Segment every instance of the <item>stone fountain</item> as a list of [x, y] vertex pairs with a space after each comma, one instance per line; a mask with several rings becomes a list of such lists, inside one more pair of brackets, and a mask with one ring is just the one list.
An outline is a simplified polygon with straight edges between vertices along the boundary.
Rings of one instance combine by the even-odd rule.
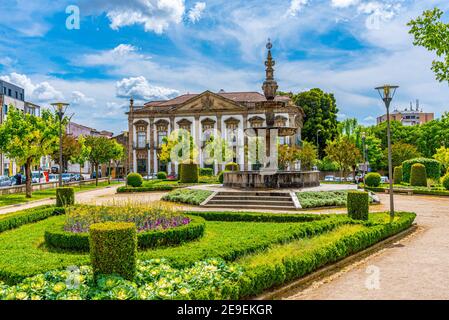
[[276, 96], [278, 85], [274, 77], [274, 68], [275, 62], [272, 57], [271, 51], [272, 45], [269, 39], [267, 44], [268, 54], [265, 64], [266, 68], [266, 78], [262, 87], [266, 100], [257, 103], [256, 108], [264, 111], [266, 127], [252, 127], [245, 130], [245, 134], [249, 136], [256, 136], [265, 140], [265, 159], [263, 159], [262, 167], [258, 170], [225, 172], [223, 185], [230, 188], [261, 189], [298, 188], [312, 187], [319, 186], [319, 171], [298, 171], [294, 170], [282, 171], [278, 170], [277, 163], [277, 137], [290, 137], [295, 135], [299, 129], [295, 127], [275, 126], [275, 110], [281, 110], [285, 107], [286, 102], [282, 100], [276, 100]]

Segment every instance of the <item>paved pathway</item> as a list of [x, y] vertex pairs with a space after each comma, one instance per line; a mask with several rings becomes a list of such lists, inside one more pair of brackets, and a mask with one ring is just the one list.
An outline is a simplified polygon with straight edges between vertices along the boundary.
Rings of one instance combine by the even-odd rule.
[[[306, 290], [292, 294], [288, 299], [342, 299], [346, 300], [355, 299], [449, 299], [449, 198], [440, 198], [424, 196], [413, 196], [395, 195], [396, 210], [413, 211], [417, 213], [418, 231], [410, 236], [345, 269], [338, 273], [314, 284]], [[380, 195], [383, 204], [388, 203], [388, 195]], [[376, 290], [376, 274], [379, 274], [379, 285]]]

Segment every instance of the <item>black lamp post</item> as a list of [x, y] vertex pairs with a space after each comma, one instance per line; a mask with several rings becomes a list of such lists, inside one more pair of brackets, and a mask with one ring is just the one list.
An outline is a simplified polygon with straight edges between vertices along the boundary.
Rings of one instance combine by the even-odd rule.
[[366, 160], [366, 156], [365, 147], [366, 135], [364, 131], [362, 134], [362, 143], [363, 161], [363, 182], [367, 169]]
[[62, 179], [62, 167], [63, 169], [62, 156], [63, 152], [62, 145], [62, 121], [65, 113], [69, 104], [60, 102], [56, 102], [51, 104], [55, 110], [59, 120], [59, 165], [60, 169], [59, 176], [59, 185], [61, 188], [63, 184]]
[[387, 125], [387, 130], [388, 152], [388, 156], [389, 178], [389, 182], [390, 186], [389, 190], [390, 198], [390, 216], [392, 220], [394, 217], [394, 209], [393, 186], [393, 181], [392, 176], [393, 178], [392, 157], [391, 141], [390, 120], [390, 115], [389, 110], [391, 102], [395, 95], [396, 91], [399, 86], [386, 85], [379, 87], [375, 88], [378, 92], [384, 102], [386, 107]]

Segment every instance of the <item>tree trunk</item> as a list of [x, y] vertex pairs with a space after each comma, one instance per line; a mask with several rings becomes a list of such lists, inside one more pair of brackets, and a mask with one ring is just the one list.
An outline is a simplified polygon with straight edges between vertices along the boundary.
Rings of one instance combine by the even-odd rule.
[[79, 171], [80, 175], [79, 186], [81, 190], [82, 185], [82, 181], [81, 183], [82, 179], [82, 167], [80, 163], [80, 170]]
[[109, 161], [108, 168], [108, 186], [111, 182], [110, 183], [111, 178], [111, 165]]
[[99, 164], [95, 164], [96, 178], [96, 186], [98, 186], [98, 182], [99, 170], [98, 172], [99, 168]]
[[32, 190], [31, 165], [31, 160], [29, 159], [28, 158], [25, 164], [25, 168], [26, 184], [26, 198], [31, 198], [32, 196]]

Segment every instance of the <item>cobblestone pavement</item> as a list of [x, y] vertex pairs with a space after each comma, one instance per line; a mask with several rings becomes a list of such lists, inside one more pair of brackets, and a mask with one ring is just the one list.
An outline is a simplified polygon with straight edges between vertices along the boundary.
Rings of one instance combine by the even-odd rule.
[[[301, 292], [292, 293], [288, 299], [341, 299], [345, 300], [360, 299], [449, 299], [449, 198], [440, 197], [395, 195], [395, 205], [397, 210], [406, 211], [412, 211], [417, 213], [418, 231], [413, 234], [351, 266], [346, 268], [340, 272], [315, 283]], [[388, 195], [379, 195], [383, 204], [388, 204]], [[378, 209], [383, 210], [389, 209], [382, 204]], [[379, 282], [375, 281], [378, 274]]]

